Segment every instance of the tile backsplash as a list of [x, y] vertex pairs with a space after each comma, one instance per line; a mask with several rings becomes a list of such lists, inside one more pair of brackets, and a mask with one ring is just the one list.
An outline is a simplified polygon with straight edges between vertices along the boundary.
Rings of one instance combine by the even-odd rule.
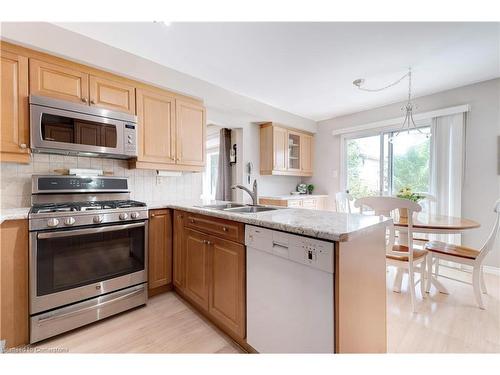
[[111, 172], [116, 176], [125, 176], [129, 178], [129, 183], [132, 199], [143, 201], [154, 201], [170, 199], [198, 199], [202, 193], [202, 173], [186, 173], [178, 177], [157, 177], [155, 170], [127, 169], [127, 161], [110, 159], [41, 154], [33, 154], [31, 164], [0, 163], [1, 170], [0, 195], [0, 208], [14, 208], [30, 206], [31, 188], [31, 174], [57, 174], [54, 170], [71, 168], [100, 169]]

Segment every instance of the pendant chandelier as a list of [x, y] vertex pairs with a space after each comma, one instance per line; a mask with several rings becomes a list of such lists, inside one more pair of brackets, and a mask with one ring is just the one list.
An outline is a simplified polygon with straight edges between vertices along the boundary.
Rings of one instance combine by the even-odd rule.
[[389, 142], [392, 142], [394, 138], [404, 131], [410, 132], [410, 130], [415, 130], [429, 138], [431, 133], [426, 133], [422, 132], [416, 124], [413, 118], [413, 113], [417, 106], [413, 104], [411, 91], [412, 89], [412, 72], [410, 66], [407, 73], [397, 80], [383, 87], [375, 89], [370, 89], [362, 87], [364, 83], [365, 79], [357, 79], [352, 83], [360, 90], [370, 92], [377, 92], [385, 90], [396, 85], [408, 77], [408, 96], [406, 104], [400, 109], [405, 112], [405, 115], [403, 123], [400, 129], [392, 134], [393, 135], [389, 138]]

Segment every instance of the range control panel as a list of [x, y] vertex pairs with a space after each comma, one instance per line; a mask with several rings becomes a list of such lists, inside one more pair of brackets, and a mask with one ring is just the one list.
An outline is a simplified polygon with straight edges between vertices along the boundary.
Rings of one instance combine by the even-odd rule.
[[247, 225], [245, 232], [247, 246], [281, 257], [327, 272], [334, 273], [334, 243], [330, 242], [272, 230], [251, 225]]

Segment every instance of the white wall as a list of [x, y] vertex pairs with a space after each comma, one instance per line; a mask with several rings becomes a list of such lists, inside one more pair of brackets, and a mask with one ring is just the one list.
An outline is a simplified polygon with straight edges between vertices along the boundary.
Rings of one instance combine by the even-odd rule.
[[[462, 216], [481, 222], [481, 228], [463, 234], [463, 241], [464, 245], [479, 247], [488, 235], [494, 220], [493, 207], [494, 202], [500, 197], [500, 176], [497, 176], [497, 138], [500, 134], [500, 79], [495, 79], [418, 98], [415, 101], [418, 106], [418, 111], [423, 112], [463, 104], [471, 104], [471, 110], [468, 115], [466, 134], [466, 160], [465, 177], [462, 200]], [[350, 127], [401, 116], [401, 102], [390, 105], [319, 122], [316, 137], [316, 149], [314, 177], [309, 180], [316, 185], [317, 193], [326, 193], [330, 195], [330, 201], [334, 201], [334, 194], [339, 191], [340, 177], [339, 151], [340, 147], [340, 136], [331, 135], [332, 130]], [[487, 264], [500, 267], [500, 247], [497, 240], [496, 250], [487, 258]], [[338, 175], [334, 177], [335, 170]]]
[[236, 118], [248, 122], [256, 122], [275, 121], [300, 129], [316, 132], [316, 123], [312, 120], [295, 115], [230, 91], [202, 80], [177, 71], [143, 58], [113, 47], [76, 33], [49, 23], [33, 22], [1, 22], [1, 39], [8, 41], [75, 61], [167, 89], [200, 98], [204, 101], [207, 108], [207, 122], [222, 124]]
[[[245, 184], [244, 174], [246, 162], [252, 161], [254, 168], [253, 178], [257, 178], [259, 185], [259, 193], [263, 195], [283, 194], [295, 189], [298, 179], [294, 177], [259, 176], [259, 122], [274, 121], [299, 129], [315, 132], [317, 127], [315, 122], [232, 92], [207, 82], [179, 72], [148, 60], [51, 24], [31, 22], [21, 23], [11, 23], [1, 22], [1, 36], [4, 40], [65, 58], [164, 88], [200, 98], [204, 101], [207, 108], [207, 123], [225, 127], [242, 129], [241, 140], [239, 145], [242, 157], [238, 159], [240, 164], [236, 170], [236, 183]], [[249, 198], [237, 192], [236, 198], [240, 200]]]

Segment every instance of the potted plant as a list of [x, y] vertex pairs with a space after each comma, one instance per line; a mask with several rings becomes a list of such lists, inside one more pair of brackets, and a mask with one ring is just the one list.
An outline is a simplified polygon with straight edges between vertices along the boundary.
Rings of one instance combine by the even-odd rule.
[[308, 184], [307, 187], [308, 194], [312, 194], [312, 193], [314, 189], [314, 185], [312, 184]]
[[[417, 193], [412, 192], [411, 188], [409, 187], [405, 187], [401, 189], [400, 189], [397, 195], [395, 195], [399, 198], [410, 200], [417, 203], [425, 197]], [[400, 208], [399, 211], [400, 218], [408, 218], [408, 210], [405, 208]]]

